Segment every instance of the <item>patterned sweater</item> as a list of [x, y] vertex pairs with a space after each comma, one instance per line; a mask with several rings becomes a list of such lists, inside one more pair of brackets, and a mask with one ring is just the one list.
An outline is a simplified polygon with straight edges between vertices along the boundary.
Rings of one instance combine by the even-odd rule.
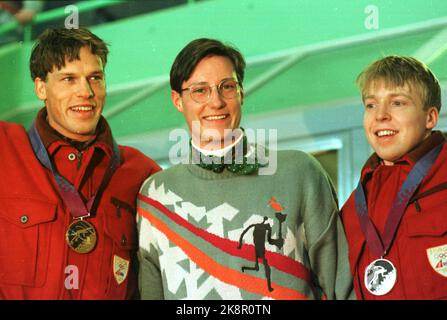
[[353, 298], [352, 279], [349, 269], [346, 239], [339, 219], [335, 193], [327, 175], [315, 159], [301, 151], [278, 151], [277, 169], [274, 175], [241, 175], [225, 170], [219, 174], [192, 164], [177, 165], [151, 176], [142, 186], [138, 200], [139, 256], [140, 262], [139, 285], [142, 299], [340, 299]]

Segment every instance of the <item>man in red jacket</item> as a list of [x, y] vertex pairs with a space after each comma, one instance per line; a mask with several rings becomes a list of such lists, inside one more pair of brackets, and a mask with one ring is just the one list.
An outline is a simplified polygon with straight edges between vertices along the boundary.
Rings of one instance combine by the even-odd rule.
[[447, 149], [444, 137], [441, 132], [431, 130], [436, 126], [441, 106], [441, 91], [437, 79], [424, 64], [411, 57], [389, 56], [375, 62], [366, 68], [357, 79], [364, 103], [364, 128], [367, 139], [375, 152], [367, 161], [362, 170], [358, 186], [342, 209], [342, 217], [349, 245], [349, 255], [351, 270], [354, 276], [354, 285], [358, 299], [447, 299], [447, 221], [446, 217], [447, 203]]
[[135, 255], [137, 247], [135, 217], [136, 197], [141, 184], [148, 176], [160, 170], [159, 166], [152, 160], [133, 148], [117, 145], [113, 138], [108, 123], [101, 115], [106, 94], [104, 69], [107, 61], [108, 49], [103, 41], [86, 29], [49, 29], [41, 35], [33, 49], [30, 60], [31, 74], [38, 98], [45, 103], [28, 132], [21, 126], [0, 121], [0, 235], [0, 299], [125, 299], [134, 297], [136, 286]]

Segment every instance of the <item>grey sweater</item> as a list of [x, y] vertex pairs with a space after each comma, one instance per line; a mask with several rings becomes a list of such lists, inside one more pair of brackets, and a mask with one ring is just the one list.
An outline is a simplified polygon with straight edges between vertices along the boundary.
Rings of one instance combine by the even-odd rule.
[[300, 151], [279, 151], [277, 155], [277, 169], [274, 175], [239, 175], [225, 169], [222, 173], [215, 173], [193, 164], [175, 166], [150, 177], [142, 186], [138, 201], [139, 254], [140, 264], [139, 282], [141, 297], [147, 299], [340, 299], [353, 298], [352, 281], [348, 263], [346, 239], [339, 219], [335, 192], [327, 175], [314, 158]]

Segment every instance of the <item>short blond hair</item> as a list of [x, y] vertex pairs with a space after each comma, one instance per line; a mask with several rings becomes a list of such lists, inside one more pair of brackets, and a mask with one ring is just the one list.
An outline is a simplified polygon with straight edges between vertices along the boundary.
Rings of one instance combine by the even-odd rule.
[[363, 97], [367, 89], [372, 82], [379, 80], [385, 81], [386, 85], [391, 85], [401, 87], [407, 84], [413, 88], [419, 89], [422, 96], [423, 107], [426, 109], [435, 106], [440, 112], [441, 106], [441, 91], [439, 83], [436, 77], [426, 65], [413, 57], [398, 56], [388, 56], [374, 62], [361, 72], [357, 78], [356, 82], [362, 93]]

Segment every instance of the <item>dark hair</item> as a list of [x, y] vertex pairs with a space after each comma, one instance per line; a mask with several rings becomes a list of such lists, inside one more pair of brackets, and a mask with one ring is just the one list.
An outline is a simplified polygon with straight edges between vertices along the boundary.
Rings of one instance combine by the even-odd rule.
[[422, 95], [423, 107], [428, 108], [433, 106], [440, 110], [441, 106], [441, 91], [439, 83], [435, 76], [425, 64], [412, 57], [398, 56], [387, 56], [370, 64], [366, 69], [361, 72], [356, 81], [364, 97], [368, 87], [373, 81], [380, 80], [384, 80], [386, 85], [403, 86], [407, 83], [411, 87], [420, 91]]
[[47, 74], [52, 71], [54, 66], [60, 69], [65, 66], [65, 60], [71, 61], [79, 59], [79, 53], [81, 48], [86, 46], [90, 49], [91, 53], [100, 57], [104, 69], [106, 64], [108, 51], [106, 43], [98, 37], [85, 28], [73, 29], [48, 29], [40, 35], [32, 50], [30, 61], [30, 69], [32, 81], [37, 77], [46, 80]]
[[171, 89], [181, 93], [181, 87], [183, 82], [188, 80], [199, 62], [204, 58], [208, 56], [220, 56], [227, 57], [233, 64], [239, 82], [241, 86], [244, 78], [245, 67], [246, 63], [242, 55], [238, 50], [215, 39], [201, 38], [192, 41], [185, 46], [176, 57], [170, 72], [170, 81]]

